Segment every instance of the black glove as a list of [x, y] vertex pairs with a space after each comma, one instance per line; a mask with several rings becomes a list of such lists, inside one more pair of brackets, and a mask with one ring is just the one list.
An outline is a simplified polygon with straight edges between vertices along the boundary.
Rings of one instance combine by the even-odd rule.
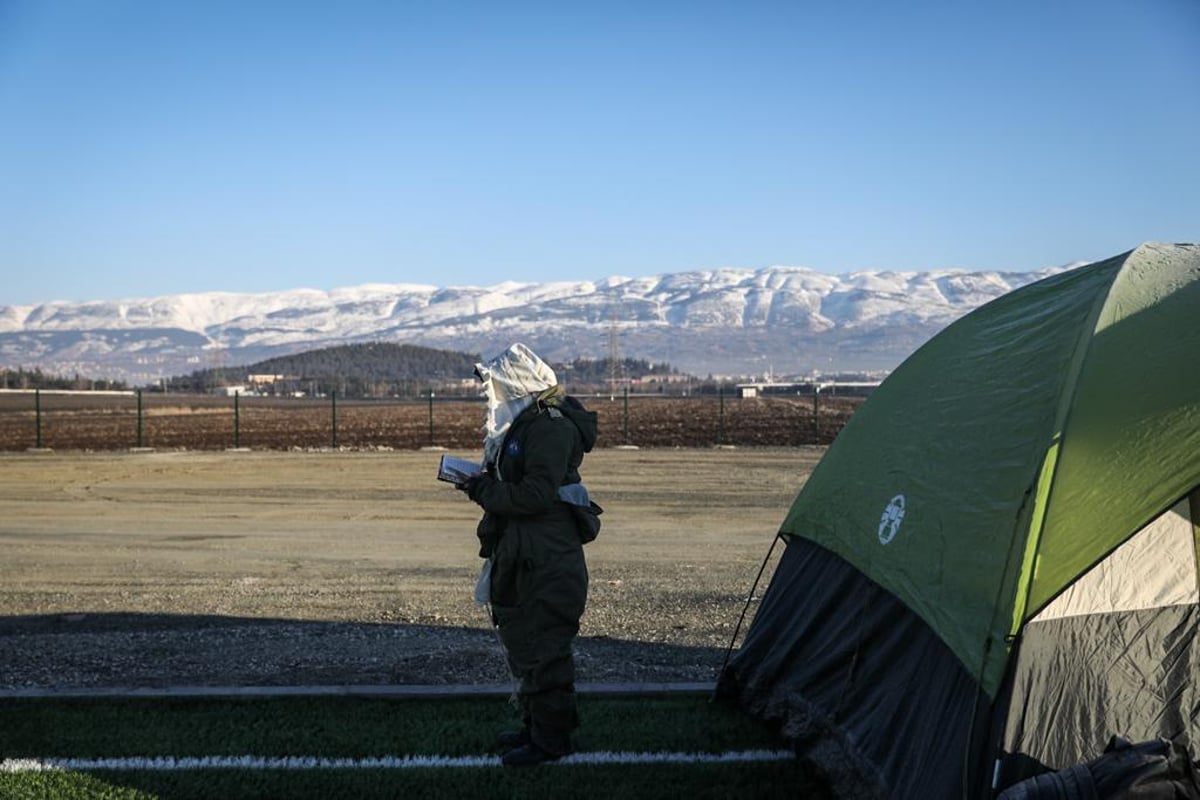
[[492, 479], [486, 475], [472, 476], [465, 481], [458, 488], [465, 492], [471, 500], [478, 503], [481, 493], [484, 488]]

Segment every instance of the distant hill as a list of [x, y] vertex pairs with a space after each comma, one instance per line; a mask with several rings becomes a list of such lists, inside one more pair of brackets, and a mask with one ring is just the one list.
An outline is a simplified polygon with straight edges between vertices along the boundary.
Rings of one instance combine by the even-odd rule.
[[258, 377], [257, 387], [263, 390], [284, 393], [326, 394], [335, 391], [345, 397], [415, 395], [435, 383], [457, 382], [471, 377], [475, 365], [480, 359], [480, 355], [382, 341], [329, 347], [266, 359], [252, 364], [204, 369], [163, 381], [168, 392], [207, 392], [219, 386], [244, 385]]
[[[269, 393], [339, 394], [344, 397], [415, 397], [427, 392], [430, 387], [460, 389], [471, 380], [475, 364], [482, 360], [479, 354], [384, 342], [373, 342], [330, 347], [262, 360], [252, 364], [205, 369], [164, 380], [163, 385], [168, 392], [209, 392], [221, 386], [245, 386]], [[573, 387], [603, 385], [614, 374], [607, 359], [593, 360], [580, 358], [568, 364], [553, 364], [560, 379]], [[623, 378], [670, 375], [673, 371], [668, 364], [654, 364], [640, 359], [624, 359], [616, 374]]]

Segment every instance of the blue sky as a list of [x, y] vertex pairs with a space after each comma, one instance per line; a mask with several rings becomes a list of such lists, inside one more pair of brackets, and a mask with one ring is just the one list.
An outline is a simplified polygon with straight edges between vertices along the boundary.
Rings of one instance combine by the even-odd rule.
[[406, 282], [455, 285], [650, 275], [700, 268], [799, 265], [836, 273], [864, 269], [1030, 269], [1114, 255], [1147, 240], [1200, 240], [1200, 4], [1192, 0], [1007, 0], [1003, 2], [639, 2], [547, 3], [80, 0], [0, 0], [0, 305], [218, 291], [248, 292]]

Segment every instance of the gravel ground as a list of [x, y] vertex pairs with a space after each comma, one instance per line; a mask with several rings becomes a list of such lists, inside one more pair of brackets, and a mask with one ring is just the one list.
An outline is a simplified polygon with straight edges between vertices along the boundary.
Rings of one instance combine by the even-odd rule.
[[[0, 566], [0, 689], [132, 687], [436, 684], [505, 684], [510, 678], [485, 611], [469, 599], [478, 564], [471, 533], [477, 512], [452, 490], [429, 479], [436, 453], [170, 454], [7, 455], [0, 458], [0, 547], [8, 555]], [[597, 451], [585, 465], [585, 478], [606, 511], [601, 538], [588, 546], [591, 592], [576, 651], [579, 682], [714, 681], [757, 569], [796, 491], [822, 451], [816, 448], [760, 450]]]
[[[0, 659], [4, 689], [199, 686], [502, 684], [510, 681], [495, 635], [488, 630], [412, 625], [210, 619], [139, 618], [133, 622], [119, 617], [99, 615], [82, 619], [32, 618], [0, 627], [8, 651]], [[579, 682], [661, 682], [714, 680], [724, 652], [719, 648], [659, 644], [583, 636], [577, 641], [576, 658]]]

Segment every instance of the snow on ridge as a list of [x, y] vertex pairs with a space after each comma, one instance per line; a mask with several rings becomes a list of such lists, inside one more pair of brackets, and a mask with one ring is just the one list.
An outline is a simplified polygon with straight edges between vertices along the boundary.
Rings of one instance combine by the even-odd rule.
[[489, 286], [438, 287], [424, 284], [368, 284], [324, 290], [302, 288], [270, 293], [207, 292], [127, 300], [74, 303], [56, 301], [39, 305], [0, 307], [0, 332], [173, 328], [210, 335], [232, 328], [294, 333], [310, 332], [359, 334], [375, 327], [435, 325], [501, 314], [510, 317], [564, 314], [570, 305], [582, 310], [626, 305], [653, 309], [658, 318], [693, 325], [768, 325], [775, 317], [793, 319], [798, 314], [822, 315], [830, 324], [852, 323], [899, 313], [903, 308], [915, 319], [950, 319], [981, 303], [1061, 268], [1051, 268], [1034, 273], [968, 272], [963, 270], [905, 271], [859, 271], [837, 276], [802, 267], [774, 266], [761, 269], [706, 269], [641, 278], [611, 277], [596, 281], [502, 282]]

